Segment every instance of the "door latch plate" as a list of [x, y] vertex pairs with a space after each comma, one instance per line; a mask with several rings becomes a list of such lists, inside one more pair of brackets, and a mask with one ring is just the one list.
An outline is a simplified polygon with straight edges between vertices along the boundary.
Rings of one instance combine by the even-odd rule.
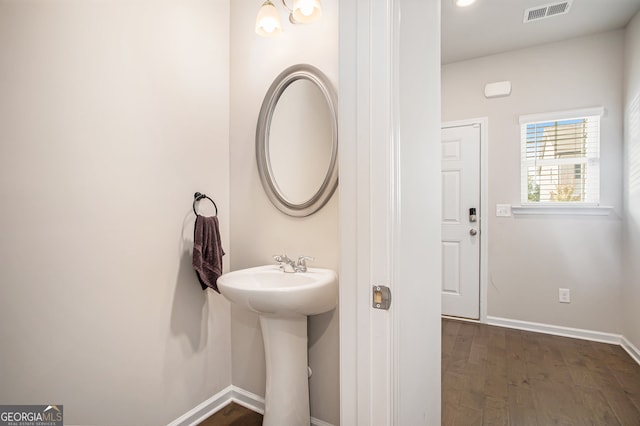
[[372, 288], [373, 291], [372, 296], [372, 307], [376, 309], [381, 309], [388, 310], [390, 306], [391, 302], [391, 293], [390, 288], [386, 286], [374, 285]]

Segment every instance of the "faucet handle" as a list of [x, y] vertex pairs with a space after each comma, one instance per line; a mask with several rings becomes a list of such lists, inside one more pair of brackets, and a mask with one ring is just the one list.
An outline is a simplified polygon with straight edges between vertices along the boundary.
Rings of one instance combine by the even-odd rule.
[[287, 262], [290, 260], [286, 254], [282, 254], [284, 255], [274, 255], [272, 256], [275, 261], [280, 263]]
[[286, 254], [282, 255], [273, 255], [273, 259], [277, 262], [279, 263], [279, 267], [281, 271], [286, 272], [295, 272], [295, 262], [289, 258]]
[[309, 256], [299, 256], [296, 263], [296, 266], [300, 268], [302, 272], [306, 272], [306, 268], [307, 268], [306, 262], [307, 260], [312, 261], [316, 260], [314, 259], [316, 258]]

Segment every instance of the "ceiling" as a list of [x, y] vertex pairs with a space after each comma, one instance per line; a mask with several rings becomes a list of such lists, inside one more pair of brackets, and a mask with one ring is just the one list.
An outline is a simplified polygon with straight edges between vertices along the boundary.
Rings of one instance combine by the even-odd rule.
[[615, 29], [623, 28], [640, 9], [640, 0], [573, 0], [568, 13], [534, 21], [524, 24], [523, 19], [525, 9], [561, 2], [554, 0], [477, 0], [473, 5], [463, 8], [456, 6], [454, 0], [442, 0], [442, 63], [445, 64], [561, 40]]

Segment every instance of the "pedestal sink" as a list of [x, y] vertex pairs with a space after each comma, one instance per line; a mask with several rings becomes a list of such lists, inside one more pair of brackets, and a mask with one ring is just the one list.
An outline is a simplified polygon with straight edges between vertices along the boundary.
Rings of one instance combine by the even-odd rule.
[[234, 271], [223, 275], [217, 281], [218, 287], [224, 297], [232, 302], [259, 314], [265, 349], [266, 373], [265, 411], [263, 421], [263, 426], [309, 426], [310, 420], [308, 378], [307, 334], [307, 316], [328, 312], [336, 307], [338, 298], [338, 285], [336, 273], [332, 270], [317, 268], [308, 268], [306, 272], [285, 273], [276, 265], [269, 265]]

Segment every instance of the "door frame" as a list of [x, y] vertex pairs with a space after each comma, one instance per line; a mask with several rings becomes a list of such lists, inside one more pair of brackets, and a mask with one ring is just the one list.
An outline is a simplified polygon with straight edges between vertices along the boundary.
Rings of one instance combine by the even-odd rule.
[[[487, 323], [487, 307], [488, 271], [488, 257], [489, 253], [488, 246], [489, 235], [488, 172], [488, 117], [473, 118], [461, 120], [442, 122], [441, 129], [476, 125], [480, 127], [480, 221], [479, 226], [481, 239], [480, 248], [479, 298], [480, 308], [480, 315], [479, 320], [468, 319], [470, 321], [476, 321], [482, 323]], [[456, 319], [468, 320], [466, 319], [456, 317]]]

